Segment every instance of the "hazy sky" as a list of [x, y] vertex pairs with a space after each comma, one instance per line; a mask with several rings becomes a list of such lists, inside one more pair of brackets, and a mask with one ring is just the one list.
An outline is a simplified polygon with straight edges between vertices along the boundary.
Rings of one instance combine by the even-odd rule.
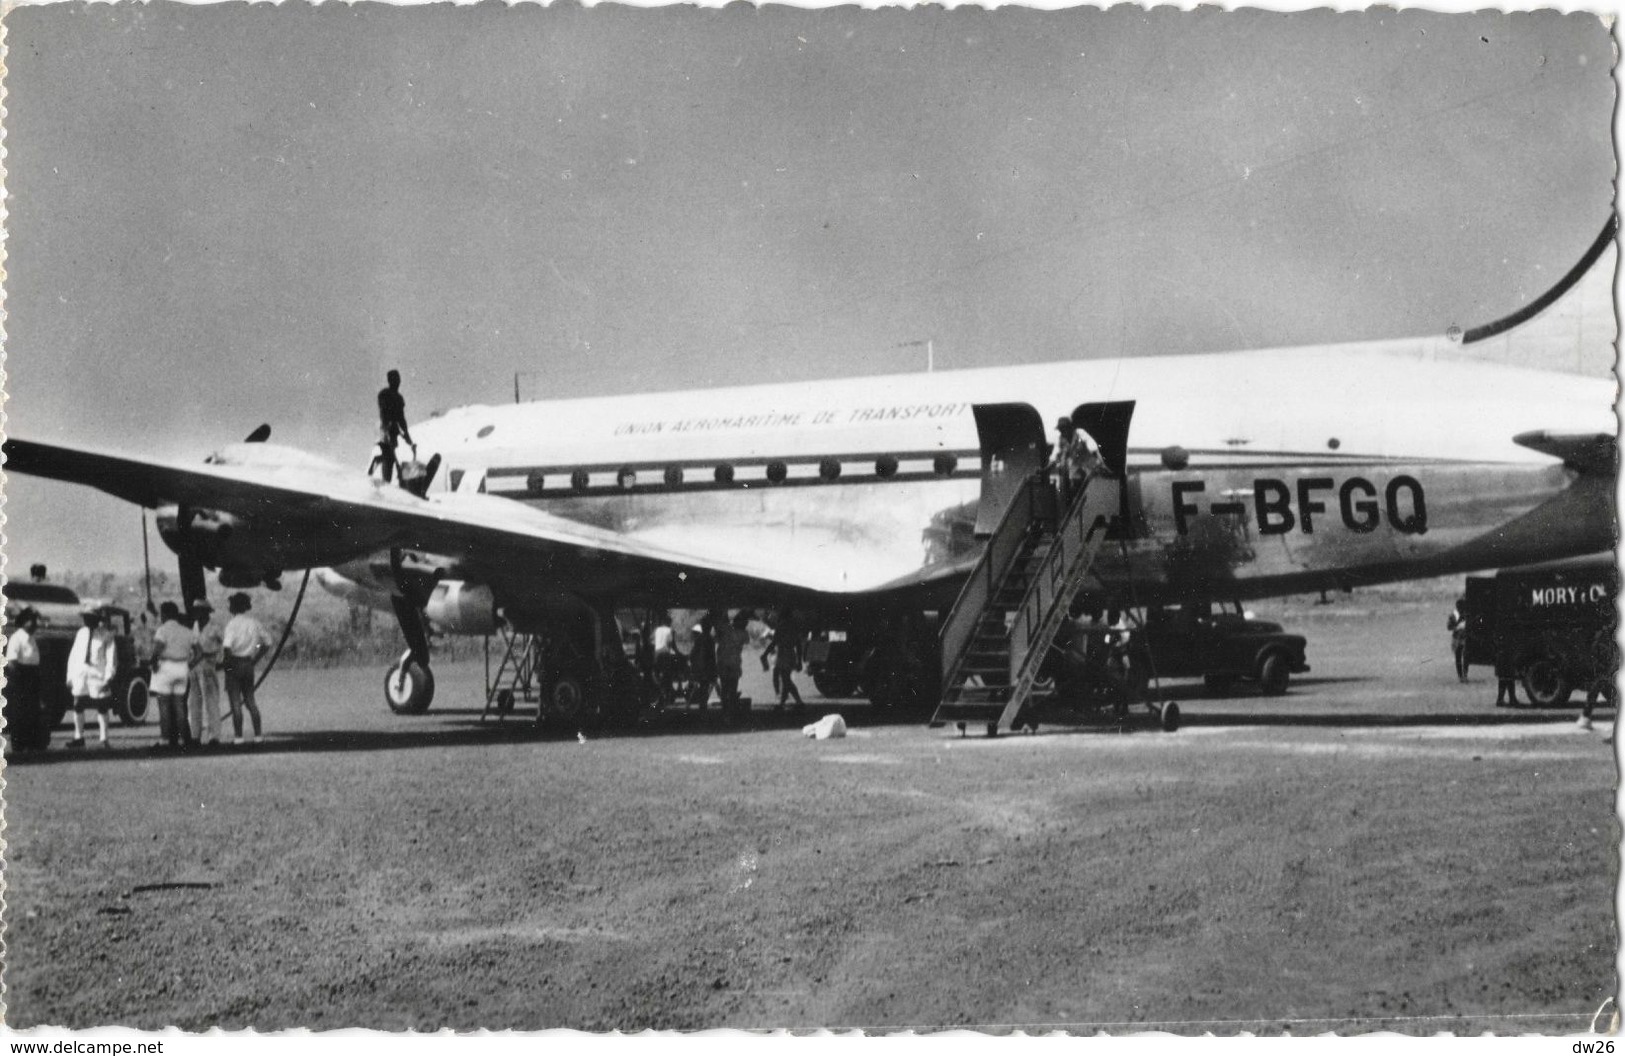
[[[516, 370], [527, 398], [888, 372], [924, 365], [922, 350], [896, 345], [932, 338], [939, 369], [1091, 356], [1173, 353], [1439, 333], [1501, 316], [1546, 289], [1590, 244], [1612, 204], [1613, 41], [1595, 16], [1140, 11], [692, 9], [180, 5], [19, 7], [7, 13], [7, 426], [14, 435], [176, 457], [196, 457], [268, 420], [279, 440], [365, 462], [382, 372], [399, 366], [413, 419], [449, 405], [510, 400]], [[139, 522], [133, 508], [68, 486], [11, 477], [6, 514], [12, 562], [120, 569], [140, 564]]]

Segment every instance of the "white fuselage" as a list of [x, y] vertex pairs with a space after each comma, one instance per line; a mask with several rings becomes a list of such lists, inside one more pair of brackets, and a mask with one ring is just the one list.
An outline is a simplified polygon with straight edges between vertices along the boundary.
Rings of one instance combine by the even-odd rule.
[[[443, 455], [437, 490], [496, 494], [623, 535], [839, 595], [872, 591], [975, 545], [966, 531], [981, 493], [982, 468], [973, 405], [1011, 403], [1035, 407], [1046, 427], [1086, 401], [1137, 400], [1129, 442], [1131, 489], [1144, 536], [1123, 550], [1109, 574], [1166, 583], [1194, 560], [1204, 576], [1251, 583], [1245, 594], [1292, 588], [1307, 574], [1369, 571], [1369, 578], [1401, 578], [1406, 563], [1424, 563], [1548, 502], [1574, 479], [1555, 459], [1513, 443], [1514, 435], [1534, 430], [1613, 434], [1613, 385], [1599, 380], [1470, 362], [1444, 338], [1279, 351], [1071, 362], [457, 408], [412, 427], [421, 452]], [[1426, 528], [1406, 530], [1419, 502], [1426, 502]], [[1177, 446], [1186, 458], [1170, 467], [1164, 453]]]

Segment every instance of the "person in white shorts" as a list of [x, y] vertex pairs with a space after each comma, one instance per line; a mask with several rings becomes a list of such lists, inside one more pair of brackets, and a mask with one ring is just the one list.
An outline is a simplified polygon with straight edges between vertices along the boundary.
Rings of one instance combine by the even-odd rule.
[[186, 702], [194, 637], [193, 632], [180, 621], [178, 605], [165, 600], [160, 607], [160, 624], [153, 634], [153, 669], [150, 688], [159, 701], [160, 741], [158, 747], [176, 747], [190, 739], [188, 735]]

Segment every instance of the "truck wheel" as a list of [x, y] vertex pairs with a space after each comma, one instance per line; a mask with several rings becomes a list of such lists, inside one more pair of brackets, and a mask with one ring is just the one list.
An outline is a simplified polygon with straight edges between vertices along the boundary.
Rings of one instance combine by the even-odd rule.
[[138, 676], [132, 679], [121, 696], [118, 709], [121, 722], [126, 725], [139, 725], [145, 722], [149, 707], [150, 697], [146, 680]]
[[856, 684], [852, 680], [829, 674], [821, 673], [813, 676], [814, 685], [820, 695], [826, 698], [848, 698], [853, 696], [857, 688]]
[[391, 667], [386, 674], [385, 685], [385, 701], [390, 710], [397, 714], [420, 714], [426, 712], [433, 700], [435, 684], [432, 672], [409, 658], [403, 658]]
[[1271, 653], [1265, 659], [1260, 667], [1259, 680], [1263, 694], [1267, 696], [1280, 696], [1286, 693], [1290, 679], [1290, 668], [1284, 656], [1279, 653]]
[[1543, 658], [1535, 661], [1525, 667], [1521, 677], [1526, 694], [1532, 705], [1540, 707], [1560, 707], [1568, 701], [1573, 688], [1567, 682], [1557, 664], [1552, 660]]

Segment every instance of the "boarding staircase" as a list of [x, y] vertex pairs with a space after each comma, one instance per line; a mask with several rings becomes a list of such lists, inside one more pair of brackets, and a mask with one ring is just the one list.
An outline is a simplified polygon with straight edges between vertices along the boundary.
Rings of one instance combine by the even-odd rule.
[[1032, 696], [1041, 665], [1121, 506], [1121, 478], [1103, 473], [1090, 478], [1067, 510], [1059, 510], [1054, 488], [1044, 473], [1037, 473], [1015, 493], [980, 560], [942, 626], [940, 635], [943, 696], [930, 725], [985, 724], [988, 736], [1013, 727]]

